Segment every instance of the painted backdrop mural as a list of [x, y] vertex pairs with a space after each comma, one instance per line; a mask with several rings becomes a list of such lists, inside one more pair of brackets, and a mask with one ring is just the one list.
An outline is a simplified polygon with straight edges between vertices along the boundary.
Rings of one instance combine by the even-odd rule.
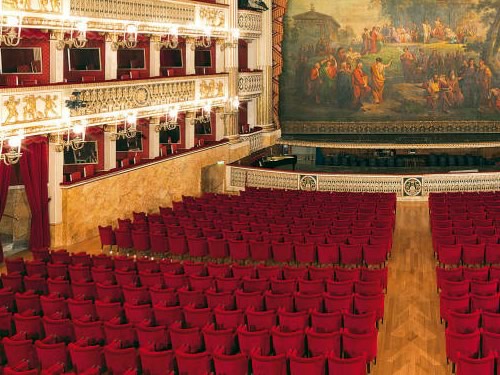
[[286, 127], [286, 121], [351, 121], [426, 120], [498, 120], [500, 116], [500, 85], [497, 75], [500, 71], [500, 0], [316, 0], [312, 4], [307, 0], [290, 0], [283, 20], [284, 28], [283, 54], [284, 64], [280, 82], [280, 117]]

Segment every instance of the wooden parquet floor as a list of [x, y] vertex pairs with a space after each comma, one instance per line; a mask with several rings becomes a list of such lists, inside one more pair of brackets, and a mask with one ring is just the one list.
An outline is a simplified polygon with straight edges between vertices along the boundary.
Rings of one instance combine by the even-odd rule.
[[[427, 202], [398, 202], [396, 226], [394, 236], [394, 243], [389, 268], [388, 292], [385, 301], [385, 321], [380, 327], [377, 365], [372, 367], [372, 375], [445, 375], [450, 374], [446, 364], [444, 329], [439, 322], [439, 297], [436, 290], [435, 261], [433, 257]], [[101, 251], [98, 237], [72, 246], [68, 250], [73, 252], [84, 251], [95, 254]], [[27, 258], [30, 254], [18, 254]], [[5, 272], [4, 266], [0, 271]]]
[[372, 372], [376, 375], [447, 375], [444, 329], [439, 320], [439, 297], [436, 290], [435, 261], [433, 255], [427, 202], [398, 202], [396, 225], [394, 236], [394, 243], [389, 268], [388, 292], [385, 301], [385, 321], [380, 327], [377, 364]]

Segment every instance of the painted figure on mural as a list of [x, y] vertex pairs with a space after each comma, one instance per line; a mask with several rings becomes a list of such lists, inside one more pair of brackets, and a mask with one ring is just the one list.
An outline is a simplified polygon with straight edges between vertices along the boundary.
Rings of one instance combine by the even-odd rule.
[[386, 81], [385, 74], [385, 70], [392, 65], [392, 60], [387, 64], [383, 64], [383, 58], [377, 57], [375, 62], [371, 68], [372, 90], [373, 99], [375, 104], [379, 104], [384, 101], [384, 97], [385, 81]]
[[[490, 47], [500, 41], [500, 25], [494, 30], [494, 17], [500, 17], [500, 8], [493, 10], [481, 3], [472, 8], [467, 2], [454, 3], [452, 12], [447, 1], [429, 3], [418, 0], [405, 0], [407, 6], [401, 8], [396, 1], [360, 0], [316, 0], [313, 7], [305, 0], [288, 1], [285, 17], [282, 51], [284, 60], [283, 71], [280, 77], [280, 115], [283, 121], [336, 121], [445, 120], [497, 120], [497, 113], [492, 101], [492, 90], [500, 88], [500, 62], [498, 52]], [[439, 82], [439, 91], [433, 90]]]

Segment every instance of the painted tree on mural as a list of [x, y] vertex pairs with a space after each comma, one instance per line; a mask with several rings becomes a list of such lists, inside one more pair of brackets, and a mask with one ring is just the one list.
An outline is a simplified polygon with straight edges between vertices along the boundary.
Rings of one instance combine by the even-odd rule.
[[[485, 23], [490, 25], [484, 45], [483, 50], [483, 57], [495, 70], [496, 66], [495, 59], [499, 52], [500, 48], [500, 0], [481, 0], [476, 8], [483, 13], [483, 20]], [[498, 70], [496, 72], [498, 75]]]

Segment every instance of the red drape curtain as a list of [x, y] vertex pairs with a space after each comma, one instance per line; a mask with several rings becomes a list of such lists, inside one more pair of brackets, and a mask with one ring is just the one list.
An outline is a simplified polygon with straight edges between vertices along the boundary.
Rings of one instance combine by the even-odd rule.
[[[10, 182], [12, 168], [6, 165], [2, 162], [0, 162], [0, 220], [3, 215], [5, 209]], [[3, 252], [2, 244], [0, 239], [0, 262], [3, 262], [4, 257]]]
[[23, 154], [20, 160], [20, 170], [25, 186], [26, 193], [32, 216], [31, 220], [30, 249], [49, 247], [50, 243], [50, 229], [48, 204], [49, 200], [48, 195], [48, 145], [46, 137], [35, 137], [26, 142], [23, 148]]

